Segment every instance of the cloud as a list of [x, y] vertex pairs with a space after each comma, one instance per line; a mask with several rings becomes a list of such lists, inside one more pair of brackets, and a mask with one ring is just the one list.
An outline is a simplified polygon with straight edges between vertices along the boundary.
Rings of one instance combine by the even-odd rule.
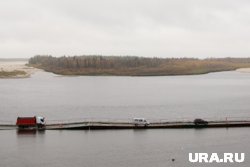
[[67, 55], [97, 54], [112, 55], [132, 55], [154, 57], [198, 57], [202, 58], [207, 57], [249, 57], [250, 49], [249, 50], [250, 38], [249, 30], [250, 26], [250, 2], [246, 0], [180, 0], [107, 0], [103, 1], [99, 0], [19, 0], [0, 1], [0, 57], [30, 57], [37, 54], [51, 54], [56, 56]]

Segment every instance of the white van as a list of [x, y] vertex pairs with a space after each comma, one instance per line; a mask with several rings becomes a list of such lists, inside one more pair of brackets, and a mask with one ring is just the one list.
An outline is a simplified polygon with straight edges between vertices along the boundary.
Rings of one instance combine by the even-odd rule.
[[133, 122], [136, 126], [141, 125], [146, 126], [150, 124], [145, 118], [135, 118], [134, 117]]

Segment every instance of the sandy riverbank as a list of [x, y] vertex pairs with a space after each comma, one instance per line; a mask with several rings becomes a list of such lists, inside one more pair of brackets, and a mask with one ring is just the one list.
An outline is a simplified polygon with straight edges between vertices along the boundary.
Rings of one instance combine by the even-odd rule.
[[3, 76], [0, 75], [0, 78], [26, 78], [28, 77], [40, 69], [38, 69], [35, 68], [26, 66], [27, 62], [28, 61], [0, 61], [0, 72], [4, 73], [13, 72], [13, 73], [17, 72], [17, 75]]
[[240, 68], [235, 71], [239, 71], [238, 72], [250, 73], [250, 68]]

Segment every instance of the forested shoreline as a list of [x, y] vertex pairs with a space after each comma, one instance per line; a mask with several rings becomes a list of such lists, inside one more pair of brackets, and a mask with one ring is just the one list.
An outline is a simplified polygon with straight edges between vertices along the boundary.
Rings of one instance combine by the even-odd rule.
[[210, 58], [206, 59], [186, 58], [151, 58], [131, 56], [96, 56], [92, 55], [80, 56], [68, 56], [56, 57], [44, 55], [38, 55], [29, 59], [29, 66], [38, 68], [43, 69], [46, 71], [64, 75], [106, 75], [129, 76], [152, 76], [175, 75], [182, 75], [203, 74], [211, 72], [227, 71], [234, 70], [238, 68], [246, 68], [250, 67], [250, 58]]

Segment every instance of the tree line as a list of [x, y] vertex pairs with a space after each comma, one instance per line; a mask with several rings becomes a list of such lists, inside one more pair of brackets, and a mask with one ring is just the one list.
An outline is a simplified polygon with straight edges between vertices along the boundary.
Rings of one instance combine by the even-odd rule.
[[45, 66], [50, 66], [64, 68], [99, 68], [103, 69], [114, 68], [120, 69], [118, 68], [130, 68], [142, 66], [150, 67], [154, 67], [158, 66], [162, 64], [164, 59], [156, 58], [147, 58], [143, 57], [127, 56], [122, 57], [116, 56], [78, 56], [68, 57], [64, 56], [62, 57], [42, 56], [38, 55], [33, 57], [29, 59], [29, 64], [35, 64]]
[[29, 59], [29, 65], [49, 71], [60, 74], [73, 75], [173, 75], [198, 74], [219, 71], [233, 70], [239, 68], [246, 67], [250, 67], [250, 58], [209, 58], [205, 59], [189, 58], [153, 58], [130, 56], [105, 56], [95, 55], [73, 56], [69, 56], [55, 57], [48, 55], [38, 55]]

